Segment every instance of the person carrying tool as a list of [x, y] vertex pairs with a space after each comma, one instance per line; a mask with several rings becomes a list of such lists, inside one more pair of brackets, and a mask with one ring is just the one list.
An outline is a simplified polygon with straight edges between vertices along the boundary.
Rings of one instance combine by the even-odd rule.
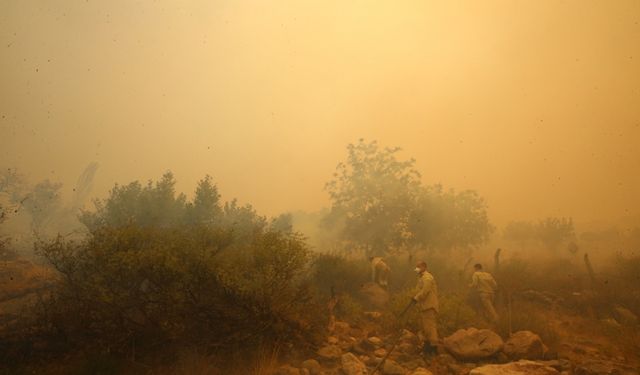
[[496, 324], [498, 320], [498, 316], [493, 305], [495, 294], [497, 290], [497, 283], [491, 274], [482, 270], [482, 264], [475, 264], [474, 267], [475, 271], [472, 276], [472, 281], [469, 286], [479, 299], [484, 314], [491, 323]]
[[370, 257], [369, 259], [371, 264], [372, 274], [372, 282], [377, 284], [384, 289], [388, 289], [388, 280], [390, 269], [388, 265], [384, 261], [381, 257]]
[[419, 338], [424, 342], [423, 353], [426, 355], [436, 354], [438, 341], [437, 324], [437, 319], [439, 308], [437, 286], [435, 279], [427, 270], [427, 264], [423, 261], [419, 261], [416, 266], [415, 271], [418, 275], [417, 293], [413, 298], [419, 310], [420, 314], [421, 332], [419, 332]]

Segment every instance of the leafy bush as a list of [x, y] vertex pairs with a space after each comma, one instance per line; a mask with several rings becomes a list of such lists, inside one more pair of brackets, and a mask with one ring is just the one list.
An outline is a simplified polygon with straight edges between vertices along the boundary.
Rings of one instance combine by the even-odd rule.
[[142, 344], [185, 340], [213, 347], [251, 346], [263, 343], [302, 339], [313, 326], [312, 321], [317, 315], [312, 295], [304, 279], [309, 253], [304, 243], [296, 235], [267, 231], [255, 233], [250, 245], [238, 247], [233, 244], [231, 231], [194, 227], [163, 229], [131, 225], [126, 227], [99, 229], [84, 243], [70, 243], [60, 240], [39, 245], [40, 251], [63, 276], [46, 307], [44, 318], [72, 344], [93, 343], [113, 349], [130, 347], [135, 342]]

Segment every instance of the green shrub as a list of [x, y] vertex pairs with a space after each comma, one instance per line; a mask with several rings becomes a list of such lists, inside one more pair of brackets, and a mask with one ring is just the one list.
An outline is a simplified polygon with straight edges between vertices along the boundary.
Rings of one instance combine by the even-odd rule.
[[320, 319], [316, 302], [305, 277], [309, 259], [309, 250], [298, 235], [280, 232], [256, 231], [248, 244], [237, 245], [231, 239], [231, 231], [201, 227], [159, 228], [130, 225], [125, 227], [98, 229], [83, 243], [66, 242], [60, 239], [39, 245], [39, 251], [61, 273], [61, 279], [42, 312], [42, 317], [54, 331], [58, 332], [72, 345], [95, 345], [115, 350], [129, 350], [134, 344], [139, 348], [160, 343], [187, 342], [213, 348], [249, 347], [278, 342], [299, 342], [314, 333], [315, 320]]

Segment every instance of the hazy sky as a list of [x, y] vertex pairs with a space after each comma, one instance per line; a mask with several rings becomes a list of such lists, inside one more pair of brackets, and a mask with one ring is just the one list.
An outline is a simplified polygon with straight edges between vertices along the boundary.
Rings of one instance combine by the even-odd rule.
[[612, 219], [640, 213], [640, 1], [325, 1], [100, 1], [0, 0], [0, 167], [17, 167], [34, 180], [48, 178], [64, 182], [68, 191], [90, 160], [100, 163], [94, 194], [103, 196], [113, 184], [159, 177], [166, 170], [173, 170], [179, 182], [178, 190], [190, 192], [199, 178], [211, 173], [226, 200], [235, 197], [268, 215], [294, 209], [313, 210], [329, 204], [323, 186], [346, 153], [345, 145], [361, 138], [404, 148], [403, 156], [414, 156], [424, 181], [458, 189], [477, 189], [488, 201], [493, 221], [564, 214], [581, 220]]

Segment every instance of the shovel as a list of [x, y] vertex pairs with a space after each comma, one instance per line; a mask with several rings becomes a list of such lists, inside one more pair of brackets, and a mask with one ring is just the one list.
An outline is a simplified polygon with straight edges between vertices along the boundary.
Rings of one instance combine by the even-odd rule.
[[[370, 374], [370, 375], [374, 375], [384, 364], [386, 360], [396, 347], [399, 343], [402, 336], [399, 336], [390, 349], [387, 353], [373, 370]], [[397, 319], [401, 319], [409, 309], [415, 305], [416, 302], [413, 298], [411, 301], [400, 314]]]

